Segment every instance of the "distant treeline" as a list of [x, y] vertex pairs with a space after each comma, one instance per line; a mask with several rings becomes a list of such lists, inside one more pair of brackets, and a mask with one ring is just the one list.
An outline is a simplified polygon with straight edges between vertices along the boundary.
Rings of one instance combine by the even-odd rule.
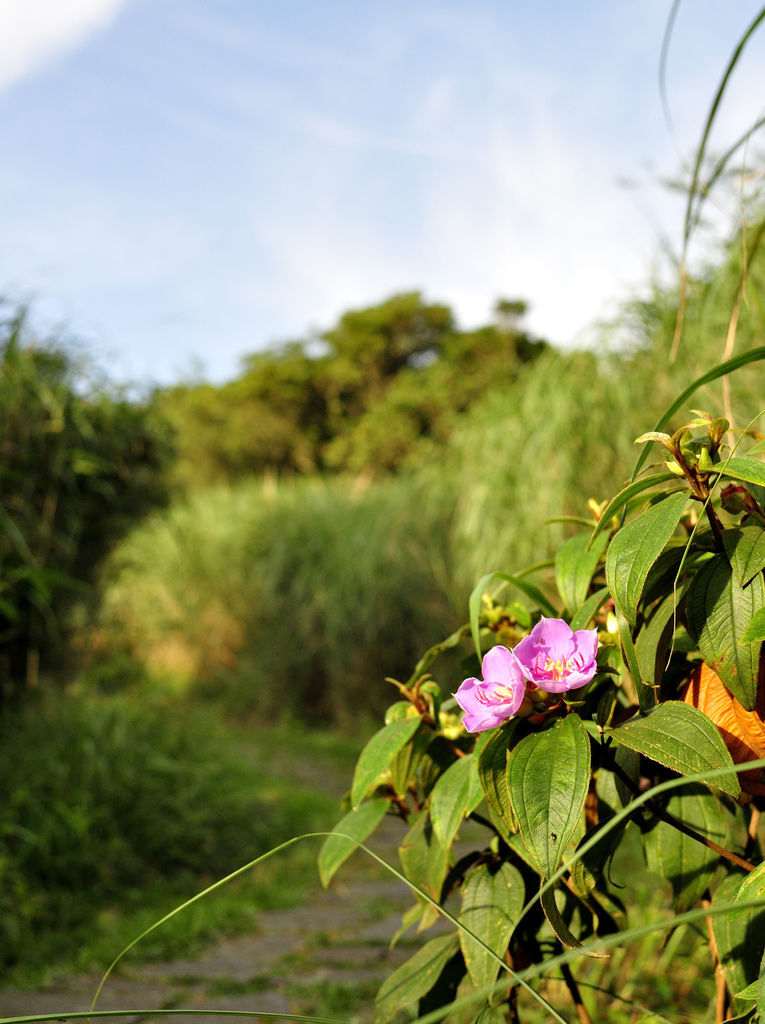
[[130, 398], [97, 374], [77, 350], [56, 338], [39, 339], [32, 333], [25, 310], [8, 308], [0, 326], [0, 698], [36, 684], [40, 673], [53, 670], [64, 677], [73, 658], [69, 638], [73, 627], [93, 610], [98, 572], [107, 551], [149, 510], [162, 505], [173, 494], [262, 474], [284, 477], [346, 471], [377, 476], [417, 462], [448, 438], [458, 417], [493, 383], [513, 381], [520, 367], [547, 347], [517, 326], [526, 308], [521, 301], [498, 301], [495, 323], [471, 332], [459, 331], [449, 306], [428, 303], [415, 292], [398, 295], [374, 307], [345, 313], [335, 327], [321, 334], [248, 356], [240, 377], [222, 386], [199, 384], [160, 389], [142, 401]]
[[0, 324], [0, 701], [24, 686], [35, 687], [40, 672], [54, 667], [64, 673], [70, 653], [66, 638], [72, 609], [87, 606], [98, 568], [109, 549], [146, 511], [166, 501], [166, 478], [172, 459], [171, 432], [152, 405], [135, 403], [92, 374], [92, 370], [71, 348], [56, 340], [39, 341], [31, 335], [24, 310], [12, 310]]
[[461, 331], [449, 306], [426, 302], [419, 291], [397, 295], [376, 306], [346, 312], [329, 331], [246, 357], [242, 375], [225, 385], [181, 385], [157, 393], [157, 404], [176, 431], [177, 455], [174, 481], [185, 487], [235, 481], [251, 474], [291, 475], [336, 472], [360, 473], [371, 478], [420, 463], [450, 437], [458, 417], [493, 386], [513, 382], [521, 366], [539, 356], [547, 344], [525, 332], [519, 324], [527, 308], [522, 301], [500, 300], [495, 307], [495, 322], [472, 331]]

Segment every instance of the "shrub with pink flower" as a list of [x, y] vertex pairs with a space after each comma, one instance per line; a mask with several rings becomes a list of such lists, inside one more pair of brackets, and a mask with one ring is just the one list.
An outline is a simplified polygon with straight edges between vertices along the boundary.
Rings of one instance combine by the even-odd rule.
[[465, 713], [461, 719], [468, 732], [474, 733], [497, 727], [518, 713], [526, 693], [526, 679], [538, 689], [557, 694], [581, 687], [590, 682], [597, 670], [596, 659], [598, 638], [596, 629], [573, 631], [564, 620], [543, 618], [512, 651], [499, 644], [488, 651], [482, 661], [483, 680], [472, 677], [464, 680], [454, 697]]
[[499, 644], [487, 652], [482, 661], [483, 680], [472, 677], [464, 680], [455, 695], [457, 702], [465, 713], [462, 719], [466, 729], [473, 734], [498, 726], [516, 714], [525, 696], [525, 683], [522, 669], [514, 652]]
[[543, 617], [526, 637], [515, 646], [514, 652], [523, 669], [524, 676], [539, 688], [551, 693], [560, 693], [586, 685], [594, 677], [597, 668], [596, 659], [598, 644], [597, 629], [573, 631], [567, 623], [560, 619], [548, 619]]

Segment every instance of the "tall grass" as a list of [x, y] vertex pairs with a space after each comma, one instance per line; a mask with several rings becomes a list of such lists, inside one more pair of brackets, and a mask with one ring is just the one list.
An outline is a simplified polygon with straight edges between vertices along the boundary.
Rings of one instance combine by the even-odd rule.
[[[294, 731], [290, 758], [274, 749], [285, 742], [278, 737], [240, 737], [208, 715], [193, 714], [173, 704], [153, 705], [118, 698], [91, 700], [47, 697], [4, 715], [0, 722], [0, 977], [14, 970], [14, 980], [33, 979], [63, 963], [81, 969], [101, 965], [154, 919], [160, 906], [168, 908], [280, 842], [310, 828], [327, 828], [336, 812], [336, 795], [325, 783], [338, 767], [332, 750]], [[280, 878], [261, 872], [253, 885], [227, 902], [207, 903], [198, 917], [184, 920], [176, 931], [165, 929], [141, 954], [161, 956], [186, 949], [211, 931], [251, 923], [256, 908], [272, 902], [274, 887], [297, 898], [314, 875], [309, 851], [273, 866]], [[322, 790], [298, 782], [291, 761], [300, 762], [322, 763]]]
[[420, 650], [452, 628], [447, 540], [451, 508], [419, 480], [387, 482], [359, 492], [346, 482], [305, 481], [270, 489], [253, 480], [232, 487], [197, 494], [136, 530], [116, 552], [107, 574], [103, 623], [110, 642], [122, 642], [150, 673], [169, 673], [179, 684], [225, 693], [239, 709], [250, 709], [267, 718], [279, 713], [345, 723], [379, 712], [395, 695], [383, 676], [407, 675]]
[[[250, 480], [231, 487], [193, 494], [136, 530], [113, 555], [106, 578], [103, 626], [110, 648], [119, 643], [149, 672], [225, 696], [236, 710], [249, 709], [267, 718], [283, 711], [317, 721], [356, 722], [366, 714], [376, 715], [395, 695], [383, 676], [405, 677], [421, 651], [465, 619], [465, 600], [476, 578], [496, 568], [514, 571], [548, 558], [570, 527], [551, 518], [587, 515], [587, 499], [608, 499], [628, 478], [638, 453], [633, 440], [648, 429], [689, 380], [730, 354], [728, 323], [731, 304], [740, 298], [735, 351], [762, 343], [764, 318], [758, 296], [763, 277], [762, 254], [751, 260], [734, 244], [717, 269], [688, 289], [684, 340], [674, 364], [669, 358], [677, 297], [660, 288], [626, 308], [616, 324], [604, 329], [601, 351], [549, 352], [524, 368], [513, 385], [492, 389], [465, 418], [438, 461], [416, 473], [358, 488], [344, 480], [306, 480], [277, 485]], [[719, 382], [694, 395], [694, 407], [731, 415], [740, 429], [765, 400], [765, 372], [758, 363], [735, 376], [733, 405]], [[742, 261], [748, 263], [745, 293], [740, 290]], [[693, 416], [683, 409], [675, 427]]]
[[[741, 280], [741, 253], [735, 246], [718, 269], [696, 285], [689, 295], [684, 342], [676, 362], [668, 361], [677, 302], [673, 294], [656, 286], [652, 295], [626, 306], [617, 322], [603, 331], [603, 351], [549, 352], [527, 367], [512, 387], [496, 391], [468, 415], [454, 438], [445, 462], [452, 474], [457, 500], [452, 536], [452, 568], [462, 591], [485, 572], [500, 569], [515, 571], [549, 558], [565, 535], [566, 525], [548, 521], [561, 516], [588, 516], [586, 501], [608, 499], [628, 480], [639, 451], [634, 440], [649, 429], [687, 383], [732, 353], [726, 349], [730, 309]], [[701, 390], [694, 398], [694, 407], [732, 416], [733, 425], [742, 430], [754, 413], [765, 407], [765, 371], [760, 363], [739, 372], [733, 379], [731, 401], [720, 381]], [[760, 296], [765, 260], [762, 253], [749, 268], [747, 296], [737, 326], [736, 353], [764, 343], [765, 314]], [[675, 429], [694, 416], [687, 408], [676, 417]], [[618, 350], [608, 343], [618, 337]]]

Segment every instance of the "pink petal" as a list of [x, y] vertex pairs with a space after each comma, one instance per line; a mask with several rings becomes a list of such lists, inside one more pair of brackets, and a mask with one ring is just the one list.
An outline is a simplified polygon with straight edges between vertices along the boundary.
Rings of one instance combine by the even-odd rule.
[[586, 662], [595, 661], [597, 655], [598, 643], [598, 639], [597, 630], [593, 629], [591, 630], [581, 630], [577, 631], [573, 634], [576, 647]]
[[497, 645], [489, 650], [485, 655], [482, 662], [482, 669], [484, 680], [510, 686], [522, 683], [523, 679], [523, 671], [514, 652], [501, 645]]

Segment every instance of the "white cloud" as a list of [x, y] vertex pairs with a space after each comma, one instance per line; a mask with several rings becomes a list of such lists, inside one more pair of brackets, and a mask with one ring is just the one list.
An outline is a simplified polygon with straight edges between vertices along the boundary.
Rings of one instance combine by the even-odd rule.
[[31, 73], [51, 59], [78, 46], [94, 33], [110, 24], [129, 0], [5, 0], [0, 6], [0, 91]]

